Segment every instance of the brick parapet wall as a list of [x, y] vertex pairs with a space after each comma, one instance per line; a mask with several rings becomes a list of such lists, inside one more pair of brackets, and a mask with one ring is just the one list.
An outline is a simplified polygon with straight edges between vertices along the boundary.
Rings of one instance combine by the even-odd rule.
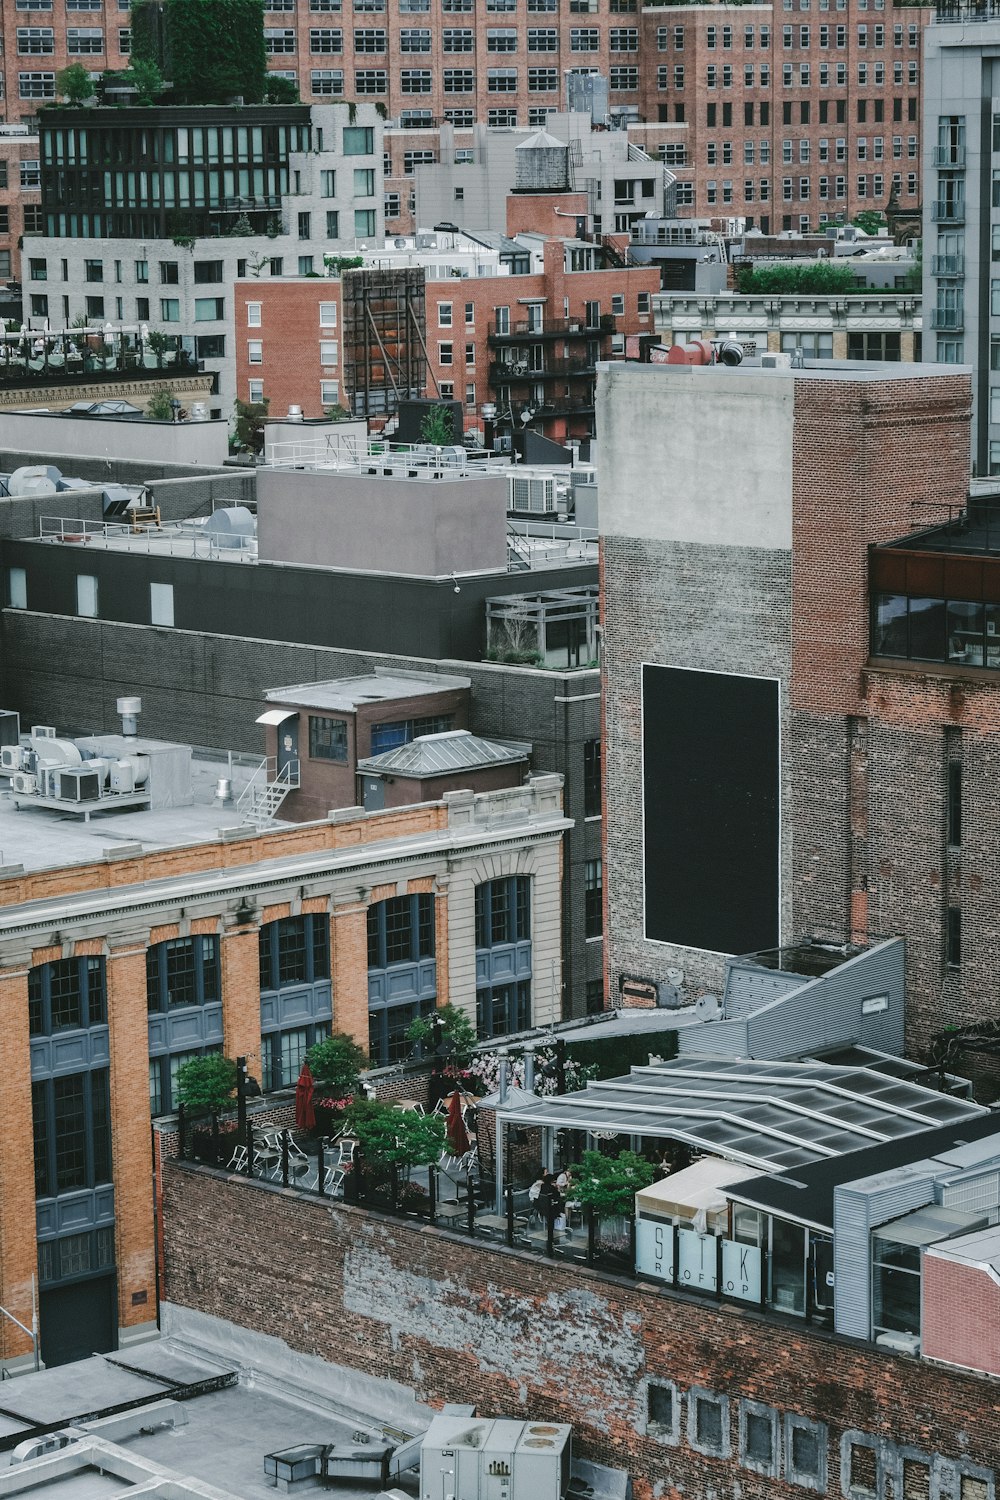
[[[869, 1435], [890, 1467], [904, 1444], [937, 1460], [937, 1471], [952, 1461], [989, 1469], [997, 1460], [1000, 1432], [1000, 1383], [868, 1348], [795, 1322], [766, 1319], [752, 1310], [697, 1299], [350, 1208], [303, 1199], [290, 1192], [170, 1163], [164, 1165], [165, 1299], [283, 1339], [295, 1350], [414, 1387], [417, 1398], [428, 1402], [475, 1401], [483, 1412], [573, 1423], [577, 1450], [589, 1458], [629, 1469], [642, 1500], [656, 1493], [740, 1496], [745, 1500], [801, 1500], [802, 1488], [739, 1464], [740, 1398], [828, 1425], [826, 1494], [840, 1494], [840, 1452], [844, 1435]], [[691, 1388], [723, 1396], [728, 1459], [697, 1452], [687, 1433]], [[677, 1431], [656, 1435], [646, 1430], [649, 1382], [675, 1385], [685, 1409]]]

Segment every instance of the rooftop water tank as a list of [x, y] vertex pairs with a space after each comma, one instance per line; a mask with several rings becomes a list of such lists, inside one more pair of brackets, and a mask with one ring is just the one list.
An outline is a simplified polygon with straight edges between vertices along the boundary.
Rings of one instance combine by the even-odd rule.
[[570, 189], [569, 147], [542, 128], [515, 148], [515, 190], [523, 192], [564, 192]]

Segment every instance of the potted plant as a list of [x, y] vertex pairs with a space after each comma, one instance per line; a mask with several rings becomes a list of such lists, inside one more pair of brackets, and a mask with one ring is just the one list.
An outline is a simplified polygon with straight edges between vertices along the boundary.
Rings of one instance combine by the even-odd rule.
[[[189, 1117], [210, 1117], [211, 1124], [195, 1130], [192, 1137], [192, 1148], [194, 1156], [215, 1163], [223, 1157], [228, 1161], [234, 1145], [235, 1121], [219, 1128], [218, 1116], [231, 1108], [237, 1081], [236, 1063], [218, 1052], [190, 1059], [178, 1069], [176, 1084], [176, 1101]], [[220, 1138], [222, 1142], [221, 1150], [216, 1151], [216, 1142]]]
[[430, 1166], [438, 1161], [445, 1147], [446, 1123], [440, 1115], [427, 1115], [408, 1110], [404, 1111], [383, 1103], [359, 1100], [350, 1105], [346, 1116], [349, 1127], [358, 1140], [362, 1161], [362, 1171], [369, 1189], [376, 1184], [379, 1197], [384, 1191], [388, 1199], [391, 1192], [389, 1184], [394, 1170], [399, 1182], [405, 1183], [413, 1166]]
[[612, 1158], [594, 1150], [585, 1152], [578, 1167], [574, 1168], [574, 1197], [586, 1211], [592, 1211], [599, 1221], [601, 1243], [615, 1253], [628, 1253], [628, 1220], [635, 1214], [635, 1194], [653, 1181], [655, 1170], [653, 1165], [633, 1151], [627, 1150]]
[[312, 1046], [305, 1056], [314, 1080], [314, 1106], [317, 1134], [327, 1135], [350, 1104], [359, 1086], [359, 1074], [367, 1065], [367, 1058], [362, 1048], [347, 1034], [336, 1033]]

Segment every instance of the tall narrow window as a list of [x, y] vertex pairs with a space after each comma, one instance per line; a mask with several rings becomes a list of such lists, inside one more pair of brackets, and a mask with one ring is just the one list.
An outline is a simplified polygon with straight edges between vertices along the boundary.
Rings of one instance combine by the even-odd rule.
[[947, 814], [947, 844], [952, 847], [959, 847], [962, 842], [962, 763], [958, 761], [950, 761], [948, 765]]
[[947, 964], [951, 968], [958, 968], [961, 964], [961, 950], [962, 946], [961, 925], [961, 910], [957, 907], [949, 907], [947, 911], [946, 953]]

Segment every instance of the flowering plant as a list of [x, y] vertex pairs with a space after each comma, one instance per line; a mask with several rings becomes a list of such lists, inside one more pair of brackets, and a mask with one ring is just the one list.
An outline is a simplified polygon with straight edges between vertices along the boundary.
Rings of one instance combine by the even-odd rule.
[[314, 1108], [321, 1108], [337, 1112], [344, 1112], [353, 1103], [353, 1095], [348, 1095], [343, 1097], [327, 1096], [313, 1099]]
[[[468, 1072], [474, 1082], [471, 1091], [488, 1094], [496, 1092], [499, 1087], [500, 1059], [497, 1051], [477, 1054], [470, 1062]], [[536, 1048], [534, 1085], [535, 1093], [540, 1096], [551, 1096], [557, 1092], [557, 1080], [553, 1066], [556, 1055], [553, 1047]], [[597, 1066], [581, 1064], [567, 1057], [564, 1067], [567, 1092], [580, 1090], [597, 1075]], [[508, 1081], [513, 1086], [524, 1089], [524, 1058], [523, 1053], [508, 1055]]]

